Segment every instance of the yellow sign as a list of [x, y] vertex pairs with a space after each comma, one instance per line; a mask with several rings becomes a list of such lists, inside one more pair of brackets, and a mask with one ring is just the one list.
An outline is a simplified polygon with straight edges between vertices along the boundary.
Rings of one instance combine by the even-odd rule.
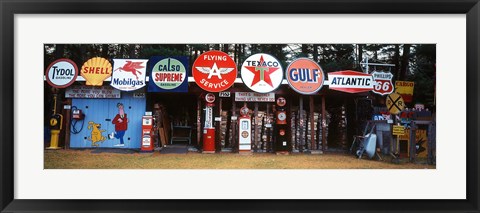
[[82, 67], [81, 72], [81, 76], [85, 78], [86, 81], [86, 85], [95, 86], [101, 86], [103, 85], [103, 81], [108, 78], [111, 77], [112, 71], [112, 67], [111, 63], [107, 60], [103, 58], [99, 57], [94, 57], [85, 62]]
[[395, 92], [399, 94], [404, 98], [405, 102], [406, 102], [410, 103], [412, 100], [414, 89], [414, 85], [415, 83], [411, 81], [396, 81], [395, 84]]
[[389, 94], [386, 99], [386, 105], [390, 112], [392, 114], [396, 115], [400, 113], [405, 107], [404, 102], [401, 96], [397, 93], [391, 93], [393, 94]]
[[404, 135], [405, 133], [405, 127], [403, 126], [394, 125], [393, 128], [392, 134], [395, 135], [399, 136], [400, 135]]

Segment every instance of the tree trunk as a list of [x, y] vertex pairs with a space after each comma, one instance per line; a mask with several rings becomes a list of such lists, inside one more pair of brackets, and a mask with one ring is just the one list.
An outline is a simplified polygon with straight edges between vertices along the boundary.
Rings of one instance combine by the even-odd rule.
[[395, 66], [394, 69], [394, 79], [398, 79], [399, 77], [400, 72], [399, 74], [400, 67], [399, 66], [400, 62], [398, 61], [400, 61], [400, 57], [399, 44], [395, 44], [395, 51], [394, 58], [393, 58]]
[[102, 44], [102, 57], [104, 58], [108, 58], [109, 53], [109, 49], [108, 44]]
[[404, 44], [403, 54], [402, 59], [402, 64], [401, 69], [400, 80], [405, 80], [407, 75], [409, 62], [410, 54], [410, 50], [411, 44]]
[[358, 44], [358, 65], [361, 66], [360, 62], [361, 63], [363, 59], [363, 44]]
[[136, 47], [135, 46], [137, 45], [133, 44], [129, 44], [128, 47], [129, 45], [129, 58], [135, 58], [135, 49]]
[[65, 45], [63, 44], [57, 44], [55, 50], [55, 59], [63, 58], [64, 57]]
[[319, 56], [318, 48], [318, 44], [314, 44], [313, 47], [313, 60], [316, 62], [320, 61], [319, 60], [318, 56]]
[[229, 46], [229, 44], [223, 44], [223, 52], [224, 52], [228, 54]]

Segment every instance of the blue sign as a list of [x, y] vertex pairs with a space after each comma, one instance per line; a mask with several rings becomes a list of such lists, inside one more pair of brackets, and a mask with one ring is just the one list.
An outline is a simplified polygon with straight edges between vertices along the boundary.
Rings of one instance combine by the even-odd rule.
[[188, 78], [189, 62], [188, 57], [184, 56], [167, 57], [159, 56], [154, 56], [149, 59], [147, 66], [147, 70], [150, 72], [149, 79], [148, 88], [148, 92], [188, 92]]

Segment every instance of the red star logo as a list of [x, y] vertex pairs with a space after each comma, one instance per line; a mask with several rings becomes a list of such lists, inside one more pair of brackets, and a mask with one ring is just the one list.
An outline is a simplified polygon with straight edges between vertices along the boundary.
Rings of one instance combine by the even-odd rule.
[[278, 67], [276, 68], [274, 68], [266, 66], [261, 66], [264, 62], [263, 56], [261, 56], [260, 61], [260, 66], [245, 66], [245, 67], [255, 75], [251, 85], [251, 87], [258, 83], [261, 80], [273, 87], [273, 85], [270, 76], [272, 73], [279, 69]]

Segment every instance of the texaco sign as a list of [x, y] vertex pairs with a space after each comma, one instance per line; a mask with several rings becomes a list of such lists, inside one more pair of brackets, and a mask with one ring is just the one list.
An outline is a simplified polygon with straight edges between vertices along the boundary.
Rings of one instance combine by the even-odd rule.
[[277, 59], [270, 55], [261, 53], [250, 56], [246, 59], [243, 64], [241, 70], [241, 77], [245, 85], [252, 90], [259, 93], [267, 93], [277, 89], [280, 85], [283, 79], [283, 71], [282, 67], [280, 63]]

